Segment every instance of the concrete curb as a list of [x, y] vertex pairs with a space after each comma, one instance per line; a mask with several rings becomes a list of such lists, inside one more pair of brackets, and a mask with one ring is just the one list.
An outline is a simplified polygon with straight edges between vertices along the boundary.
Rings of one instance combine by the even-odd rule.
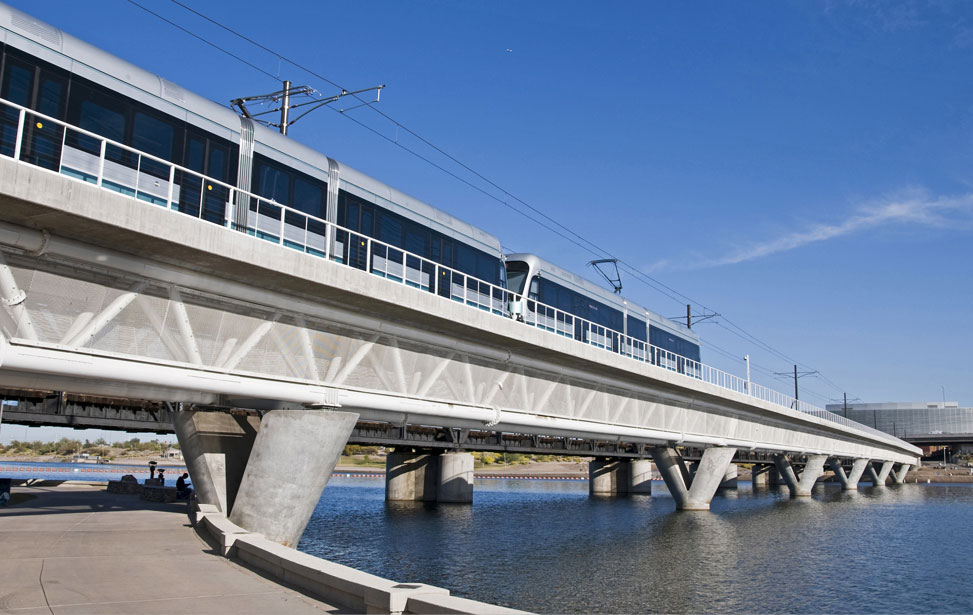
[[467, 599], [450, 596], [450, 590], [420, 583], [399, 583], [297, 551], [268, 540], [259, 534], [249, 532], [232, 523], [212, 506], [196, 505], [196, 530], [211, 537], [224, 557], [239, 560], [266, 573], [274, 579], [300, 588], [328, 602], [337, 604], [361, 613], [400, 615], [410, 614], [421, 615], [439, 613], [458, 614], [485, 614], [512, 615], [526, 612]]

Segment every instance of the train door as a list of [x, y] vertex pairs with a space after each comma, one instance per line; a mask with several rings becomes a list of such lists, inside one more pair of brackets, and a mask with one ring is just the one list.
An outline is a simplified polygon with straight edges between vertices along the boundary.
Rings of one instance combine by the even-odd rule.
[[227, 143], [221, 142], [193, 131], [188, 131], [186, 139], [185, 167], [199, 174], [177, 172], [177, 183], [180, 187], [177, 207], [179, 211], [222, 225], [227, 223], [229, 200], [229, 190], [221, 185], [205, 179], [209, 178], [229, 184], [236, 171], [231, 146]]

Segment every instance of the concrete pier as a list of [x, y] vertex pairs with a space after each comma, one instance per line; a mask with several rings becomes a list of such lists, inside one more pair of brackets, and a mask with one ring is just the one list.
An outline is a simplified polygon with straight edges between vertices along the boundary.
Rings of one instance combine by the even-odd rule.
[[810, 497], [815, 483], [822, 474], [827, 457], [826, 455], [808, 455], [806, 463], [799, 479], [796, 474], [791, 463], [790, 459], [787, 455], [779, 454], [774, 456], [776, 468], [783, 478], [789, 489], [792, 497]]
[[900, 464], [900, 467], [896, 471], [892, 473], [893, 479], [894, 484], [904, 484], [906, 476], [908, 472], [912, 466], [909, 464]]
[[613, 496], [626, 495], [628, 491], [629, 475], [630, 468], [627, 461], [623, 460], [604, 458], [597, 458], [589, 462], [589, 494], [593, 496]]
[[474, 471], [474, 461], [471, 453], [461, 452], [433, 453], [417, 452], [409, 449], [392, 451], [386, 458], [386, 501], [416, 501], [454, 503], [473, 503]]
[[840, 460], [835, 458], [829, 461], [829, 465], [842, 485], [843, 490], [851, 491], [856, 490], [859, 482], [869, 462], [869, 459], [855, 459], [850, 473], [846, 474]]
[[651, 495], [652, 463], [649, 459], [636, 459], [628, 462], [630, 479], [629, 484], [629, 493], [635, 495]]
[[[676, 502], [677, 510], [709, 510], [710, 503], [725, 475], [727, 469], [737, 449], [728, 447], [713, 447], [705, 450], [694, 474], [690, 475], [683, 460], [674, 448], [666, 447], [655, 447], [652, 451], [653, 458], [669, 490]], [[689, 475], [689, 482], [685, 479]]]
[[877, 471], [875, 467], [875, 462], [869, 462], [867, 465], [867, 475], [875, 487], [885, 487], [889, 475], [892, 469], [892, 462], [883, 462]]
[[322, 410], [276, 410], [264, 414], [235, 502], [230, 510], [229, 520], [250, 532], [263, 534], [265, 538], [289, 547], [296, 547], [328, 481], [359, 415], [354, 413]]
[[603, 497], [623, 496], [632, 494], [651, 495], [652, 461], [640, 459], [632, 460], [601, 458], [589, 461], [589, 495]]
[[725, 471], [723, 479], [718, 488], [721, 490], [734, 489], [738, 489], [738, 468], [736, 464], [730, 463]]
[[772, 466], [761, 464], [753, 464], [751, 471], [751, 479], [753, 491], [769, 489], [771, 472]]
[[257, 415], [244, 413], [236, 414], [220, 411], [180, 411], [172, 414], [173, 424], [199, 503], [217, 506], [226, 515], [231, 510], [244, 474], [261, 421]]
[[474, 475], [474, 460], [471, 453], [461, 452], [448, 452], [441, 455], [439, 459], [439, 465], [440, 469], [437, 496], [437, 501], [445, 503], [472, 503], [473, 499]]
[[402, 450], [396, 449], [386, 456], [386, 488], [385, 497], [386, 501], [424, 501], [431, 502], [436, 501], [440, 473], [439, 466], [439, 455], [420, 453], [409, 450]]

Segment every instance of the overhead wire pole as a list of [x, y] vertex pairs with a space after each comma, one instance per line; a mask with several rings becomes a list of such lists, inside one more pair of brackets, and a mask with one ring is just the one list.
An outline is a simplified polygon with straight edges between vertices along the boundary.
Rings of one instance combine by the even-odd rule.
[[[793, 370], [794, 388], [794, 397], [795, 401], [799, 401], [798, 379], [804, 376], [819, 374], [816, 370], [810, 371], [798, 372], [798, 367], [795, 363]], [[791, 372], [775, 372], [774, 374], [778, 376], [789, 376]]]

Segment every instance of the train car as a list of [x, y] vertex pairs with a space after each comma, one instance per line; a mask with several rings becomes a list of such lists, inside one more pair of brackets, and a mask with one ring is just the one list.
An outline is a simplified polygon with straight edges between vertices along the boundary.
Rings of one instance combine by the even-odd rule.
[[[21, 160], [157, 204], [313, 254], [326, 254], [338, 261], [448, 297], [502, 312], [505, 275], [498, 238], [238, 114], [6, 5], [0, 4], [0, 154], [11, 156], [18, 150]], [[21, 107], [31, 111], [19, 142], [18, 125]], [[325, 221], [344, 227], [329, 234]]]
[[700, 344], [698, 336], [691, 330], [604, 289], [592, 282], [565, 270], [533, 254], [519, 253], [505, 256], [508, 289], [517, 299], [511, 302], [510, 311], [514, 316], [540, 328], [645, 361], [695, 375], [700, 363]]

